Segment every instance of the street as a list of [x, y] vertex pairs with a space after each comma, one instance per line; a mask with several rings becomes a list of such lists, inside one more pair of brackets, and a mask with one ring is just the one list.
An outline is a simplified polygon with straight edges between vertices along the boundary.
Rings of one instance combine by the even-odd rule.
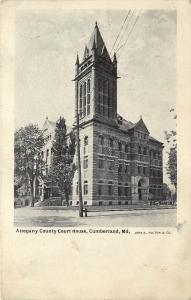
[[71, 227], [84, 226], [91, 227], [135, 227], [176, 227], [176, 217], [177, 209], [156, 209], [148, 210], [116, 211], [99, 211], [89, 212], [87, 217], [79, 218], [77, 210], [63, 210], [55, 209], [47, 210], [28, 207], [18, 208], [14, 210], [14, 226], [24, 226], [28, 227], [32, 226], [43, 227]]

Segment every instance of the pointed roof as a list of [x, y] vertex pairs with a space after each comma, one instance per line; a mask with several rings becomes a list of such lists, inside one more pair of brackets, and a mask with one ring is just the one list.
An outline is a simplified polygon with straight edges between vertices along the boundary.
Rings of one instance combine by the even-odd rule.
[[[53, 133], [56, 127], [56, 122], [50, 121], [47, 116], [46, 118], [43, 126], [43, 130], [45, 135], [48, 134]], [[72, 127], [66, 125], [67, 133], [68, 133], [72, 131]]]
[[116, 53], [117, 52], [114, 52], [113, 61], [115, 64], [117, 62]]
[[97, 22], [96, 23], [94, 29], [94, 30], [87, 45], [89, 52], [93, 50], [92, 49], [96, 48], [97, 52], [97, 54], [104, 57], [109, 60], [111, 60], [108, 52], [102, 37], [98, 27]]
[[140, 119], [137, 123], [136, 122], [134, 127], [142, 130], [143, 131], [147, 132], [149, 135], [149, 131], [146, 126], [142, 118], [142, 116], [140, 116]]
[[77, 52], [76, 65], [79, 65], [79, 57]]
[[89, 55], [89, 48], [88, 50], [87, 45], [85, 45], [84, 53], [83, 57], [84, 61]]

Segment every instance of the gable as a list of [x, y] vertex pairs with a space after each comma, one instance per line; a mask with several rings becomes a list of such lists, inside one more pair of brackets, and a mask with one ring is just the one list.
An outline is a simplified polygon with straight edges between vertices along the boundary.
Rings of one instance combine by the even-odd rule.
[[138, 130], [146, 133], [149, 134], [149, 132], [145, 124], [141, 118], [137, 123], [136, 123], [134, 128]]

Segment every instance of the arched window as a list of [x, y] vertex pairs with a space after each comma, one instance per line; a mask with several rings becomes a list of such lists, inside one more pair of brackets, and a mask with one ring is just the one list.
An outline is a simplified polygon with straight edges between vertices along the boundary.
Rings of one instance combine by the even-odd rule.
[[111, 99], [112, 95], [111, 90], [111, 86], [108, 82], [108, 117], [111, 118], [112, 116], [112, 97]]
[[83, 88], [83, 116], [87, 115], [86, 114], [86, 83], [85, 81]]
[[88, 181], [84, 181], [84, 195], [87, 195], [88, 193]]
[[84, 154], [88, 153], [87, 152], [88, 142], [88, 136], [85, 136], [84, 139]]
[[98, 81], [98, 113], [101, 114], [102, 114], [102, 83], [100, 78]]
[[84, 146], [87, 146], [88, 144], [88, 136], [85, 136], [84, 139]]
[[82, 85], [80, 85], [80, 97], [79, 110], [79, 116], [82, 117]]
[[84, 156], [84, 169], [87, 169], [88, 167], [88, 156]]
[[91, 114], [90, 113], [90, 79], [88, 79], [87, 84], [87, 115]]

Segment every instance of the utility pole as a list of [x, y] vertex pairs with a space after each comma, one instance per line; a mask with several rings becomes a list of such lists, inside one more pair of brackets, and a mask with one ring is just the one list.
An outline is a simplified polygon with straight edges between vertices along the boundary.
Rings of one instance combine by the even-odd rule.
[[79, 128], [80, 128], [79, 121], [78, 103], [78, 83], [79, 82], [75, 81], [76, 95], [76, 122], [77, 124], [76, 129], [77, 147], [77, 154], [78, 172], [78, 187], [79, 205], [79, 216], [82, 217], [83, 217], [83, 206], [82, 189], [81, 171], [81, 167], [80, 150], [80, 145]]

